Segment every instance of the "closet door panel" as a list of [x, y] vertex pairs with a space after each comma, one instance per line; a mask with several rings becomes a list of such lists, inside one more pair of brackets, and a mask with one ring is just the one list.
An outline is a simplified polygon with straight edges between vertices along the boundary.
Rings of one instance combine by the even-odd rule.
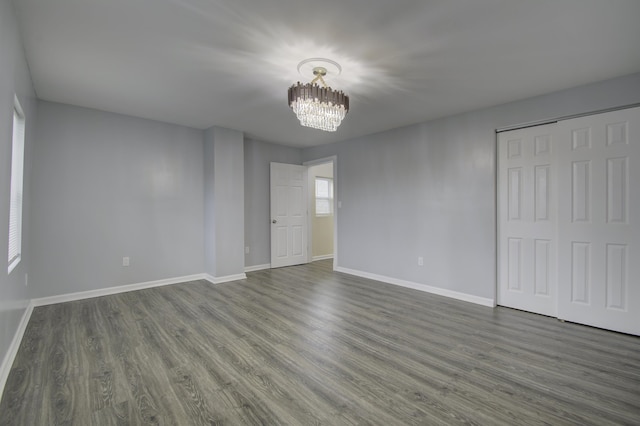
[[640, 107], [567, 120], [558, 123], [557, 131], [558, 147], [558, 188], [560, 193], [558, 223], [558, 318], [622, 332], [640, 335]]

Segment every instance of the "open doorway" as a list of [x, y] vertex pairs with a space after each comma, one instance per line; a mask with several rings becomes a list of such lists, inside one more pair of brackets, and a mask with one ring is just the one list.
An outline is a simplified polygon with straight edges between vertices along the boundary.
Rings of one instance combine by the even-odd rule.
[[310, 261], [333, 259], [334, 269], [337, 263], [336, 247], [337, 235], [337, 216], [338, 202], [336, 196], [336, 157], [331, 157], [305, 163], [308, 168], [308, 196], [309, 204], [308, 227], [309, 233], [308, 240], [310, 257]]

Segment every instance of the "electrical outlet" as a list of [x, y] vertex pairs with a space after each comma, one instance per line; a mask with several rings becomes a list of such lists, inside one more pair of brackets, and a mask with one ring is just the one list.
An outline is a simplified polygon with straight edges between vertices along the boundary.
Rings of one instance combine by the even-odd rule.
[[424, 261], [423, 257], [418, 257], [418, 262], [417, 260], [418, 266], [424, 266]]
[[250, 248], [251, 247], [247, 246], [245, 248], [245, 254], [249, 254], [250, 252]]
[[130, 264], [130, 258], [128, 257], [123, 257], [122, 260], [122, 266], [124, 267], [128, 267]]

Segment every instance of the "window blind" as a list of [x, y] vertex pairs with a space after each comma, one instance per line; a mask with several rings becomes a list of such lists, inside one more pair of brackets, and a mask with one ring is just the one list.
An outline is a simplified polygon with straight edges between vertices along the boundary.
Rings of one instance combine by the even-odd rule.
[[332, 179], [326, 178], [316, 177], [315, 182], [315, 188], [316, 216], [328, 216], [333, 214], [333, 184]]

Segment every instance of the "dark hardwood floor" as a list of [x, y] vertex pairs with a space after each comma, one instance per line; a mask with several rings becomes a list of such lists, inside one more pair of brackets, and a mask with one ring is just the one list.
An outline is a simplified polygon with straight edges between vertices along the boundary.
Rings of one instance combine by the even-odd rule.
[[461, 424], [505, 425], [526, 424], [640, 424], [640, 339], [505, 308], [492, 309], [330, 271], [331, 260], [306, 265], [250, 273], [248, 280], [216, 285], [201, 281], [35, 308], [0, 402], [0, 425], [161, 425], [238, 424], [342, 425]]

